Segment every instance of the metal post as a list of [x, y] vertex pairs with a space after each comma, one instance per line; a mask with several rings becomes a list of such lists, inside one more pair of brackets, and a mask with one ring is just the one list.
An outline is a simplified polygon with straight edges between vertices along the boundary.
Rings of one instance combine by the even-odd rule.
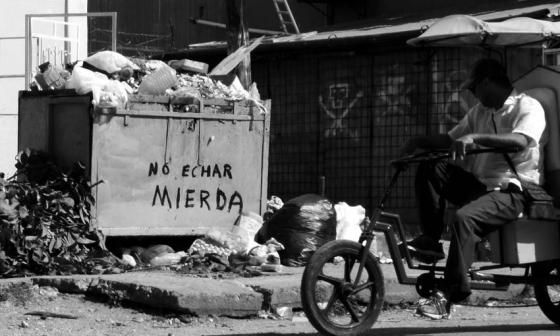
[[25, 90], [29, 90], [30, 77], [31, 71], [31, 58], [30, 53], [32, 49], [31, 42], [31, 17], [28, 13], [25, 16], [25, 56], [26, 54], [25, 63]]
[[[67, 39], [69, 34], [68, 27], [67, 22], [68, 24], [68, 0], [65, 0], [64, 7], [64, 23], [65, 21], [64, 30], [64, 38]], [[69, 58], [69, 54], [70, 44], [66, 39], [64, 43], [63, 60], [63, 66], [68, 63], [70, 63]]]
[[319, 191], [321, 196], [324, 197], [325, 197], [326, 191], [326, 178], [324, 175], [319, 177]]
[[117, 12], [113, 12], [111, 13], [112, 17], [112, 51], [117, 51]]

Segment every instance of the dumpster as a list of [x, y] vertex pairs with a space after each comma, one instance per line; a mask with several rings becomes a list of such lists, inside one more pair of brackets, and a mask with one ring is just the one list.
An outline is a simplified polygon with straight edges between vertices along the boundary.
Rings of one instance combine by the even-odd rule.
[[189, 102], [192, 112], [169, 97], [132, 95], [125, 108], [92, 108], [90, 95], [78, 95], [72, 90], [23, 92], [19, 93], [19, 124], [18, 149], [32, 148], [47, 151], [61, 169], [68, 169], [75, 161], [82, 161], [90, 173], [96, 205], [91, 214], [95, 225], [107, 236], [201, 235], [211, 228], [229, 230], [242, 210], [263, 214], [266, 206], [270, 112], [270, 101], [264, 101], [261, 107], [251, 101], [236, 101], [214, 98]]

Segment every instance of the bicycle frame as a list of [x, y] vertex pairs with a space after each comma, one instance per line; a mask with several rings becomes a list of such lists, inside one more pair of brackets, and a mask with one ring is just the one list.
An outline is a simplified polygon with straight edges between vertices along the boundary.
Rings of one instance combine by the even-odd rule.
[[[381, 198], [370, 219], [365, 218], [365, 228], [359, 241], [363, 247], [358, 274], [358, 279], [361, 274], [366, 257], [371, 247], [375, 231], [384, 233], [397, 277], [399, 284], [416, 285], [418, 277], [408, 275], [403, 263], [404, 258], [409, 269], [425, 270], [434, 275], [443, 275], [445, 267], [443, 266], [415, 263], [408, 249], [403, 224], [398, 214], [384, 212], [385, 203], [389, 197], [392, 189], [396, 183], [401, 173], [407, 169], [409, 164], [428, 160], [420, 157], [427, 155], [427, 153], [422, 153], [415, 156], [411, 156], [404, 160], [397, 160], [392, 163], [396, 168]], [[470, 269], [471, 288], [479, 290], [507, 290], [509, 284], [534, 284], [535, 280], [529, 271], [533, 264], [515, 265], [493, 264]], [[478, 272], [507, 268], [520, 268], [525, 270], [523, 275], [511, 275], [484, 273]], [[517, 149], [476, 149], [467, 154], [476, 154], [486, 152], [511, 152]], [[446, 151], [435, 151], [428, 159], [438, 160], [450, 156]], [[397, 235], [401, 242], [404, 252], [404, 257], [401, 253], [397, 239]], [[557, 283], [551, 276], [545, 283]]]

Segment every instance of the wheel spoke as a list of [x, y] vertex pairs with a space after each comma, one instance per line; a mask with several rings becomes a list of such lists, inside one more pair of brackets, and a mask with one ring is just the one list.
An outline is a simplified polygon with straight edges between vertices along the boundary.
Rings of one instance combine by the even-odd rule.
[[338, 292], [339, 294], [338, 290], [334, 289], [332, 293], [327, 304], [327, 305], [324, 310], [327, 314], [330, 312], [334, 304], [338, 299], [339, 297]]
[[348, 301], [347, 297], [346, 299], [342, 300], [341, 300], [343, 304], [348, 311], [351, 316], [353, 322], [359, 322], [359, 317], [357, 313], [352, 306]]
[[344, 280], [347, 282], [351, 282], [351, 272], [355, 262], [355, 258], [354, 258], [351, 256], [346, 255], [344, 258], [345, 263], [344, 266]]
[[354, 289], [349, 293], [354, 294], [358, 293], [363, 290], [371, 287], [372, 288], [375, 286], [374, 282], [369, 282], [362, 284], [354, 288]]

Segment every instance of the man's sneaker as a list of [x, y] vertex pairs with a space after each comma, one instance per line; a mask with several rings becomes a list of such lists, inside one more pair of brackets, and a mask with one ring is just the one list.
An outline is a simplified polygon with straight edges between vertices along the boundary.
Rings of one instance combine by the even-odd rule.
[[426, 235], [422, 235], [408, 242], [407, 243], [407, 247], [411, 252], [412, 256], [422, 262], [429, 263], [434, 263], [440, 260], [445, 258], [442, 244], [436, 241], [432, 238]]
[[442, 291], [436, 290], [430, 297], [426, 303], [420, 305], [417, 309], [417, 313], [435, 320], [444, 319], [449, 319], [451, 316], [451, 304]]

